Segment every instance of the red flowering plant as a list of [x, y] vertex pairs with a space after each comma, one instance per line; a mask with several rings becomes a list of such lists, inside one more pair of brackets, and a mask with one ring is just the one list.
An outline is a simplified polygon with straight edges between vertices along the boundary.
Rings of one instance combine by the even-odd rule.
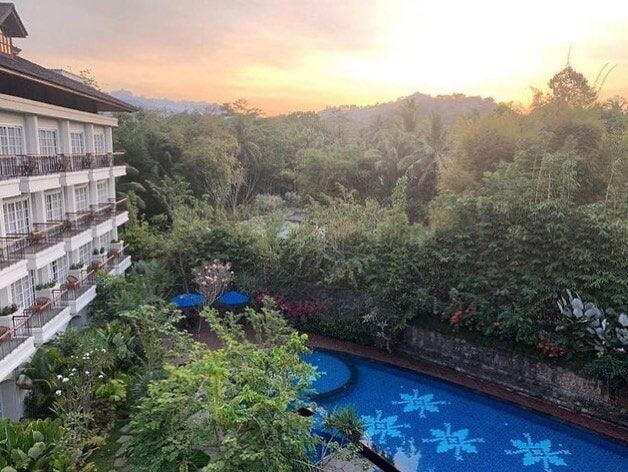
[[476, 321], [475, 316], [477, 312], [477, 306], [472, 297], [467, 294], [462, 293], [455, 289], [452, 289], [449, 293], [450, 301], [443, 313], [443, 317], [448, 321], [453, 330], [457, 331], [464, 327], [470, 330], [475, 329]]
[[257, 293], [255, 297], [255, 304], [260, 307], [265, 299], [269, 299], [273, 301], [276, 308], [283, 313], [290, 322], [295, 325], [309, 321], [322, 311], [324, 307], [324, 301], [312, 299], [302, 300], [289, 300], [281, 294], [273, 294], [265, 290]]
[[565, 349], [564, 349], [556, 344], [551, 342], [539, 342], [536, 347], [540, 355], [544, 357], [555, 358], [562, 357], [565, 353]]
[[212, 305], [224, 292], [234, 280], [234, 274], [231, 270], [231, 263], [228, 262], [224, 263], [218, 260], [214, 260], [213, 262], [204, 264], [200, 267], [193, 269], [194, 281], [198, 290], [205, 298], [205, 304], [208, 306]]

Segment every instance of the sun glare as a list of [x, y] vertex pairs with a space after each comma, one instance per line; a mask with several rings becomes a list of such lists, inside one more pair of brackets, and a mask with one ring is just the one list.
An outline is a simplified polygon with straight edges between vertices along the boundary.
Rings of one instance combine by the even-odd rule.
[[490, 86], [511, 94], [513, 99], [522, 99], [528, 92], [530, 85], [543, 85], [535, 82], [538, 77], [546, 77], [565, 63], [570, 46], [574, 48], [574, 59], [588, 72], [593, 73], [607, 61], [602, 58], [593, 64], [582, 60], [589, 40], [596, 39], [603, 41], [622, 27], [622, 14], [612, 18], [601, 4], [594, 10], [587, 8], [565, 8], [565, 2], [534, 1], [525, 3], [496, 1], [470, 2], [443, 1], [439, 2], [401, 2], [394, 21], [388, 21], [382, 34], [382, 48], [376, 54], [365, 56], [347, 55], [336, 57], [333, 65], [345, 79], [352, 81], [367, 81], [379, 84], [382, 88], [404, 89], [410, 93], [417, 90], [434, 93], [448, 93], [461, 90], [480, 92]]

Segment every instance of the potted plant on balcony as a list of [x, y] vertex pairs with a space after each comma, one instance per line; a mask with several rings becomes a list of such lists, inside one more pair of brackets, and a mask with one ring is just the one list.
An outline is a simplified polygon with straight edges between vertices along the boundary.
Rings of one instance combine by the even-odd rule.
[[75, 277], [80, 280], [82, 276], [82, 272], [86, 269], [86, 264], [81, 260], [80, 260], [75, 263], [71, 264], [69, 267], [68, 275], [71, 276]]
[[101, 266], [104, 261], [106, 256], [105, 253], [104, 247], [96, 250], [96, 247], [93, 251], [91, 261], [91, 265], [96, 265]]
[[10, 304], [0, 309], [0, 326], [10, 328], [14, 325], [12, 321], [14, 315], [15, 316], [21, 314], [22, 308], [15, 304]]
[[53, 279], [45, 283], [42, 283], [35, 286], [35, 298], [44, 298], [53, 299], [53, 291], [59, 289], [60, 285], [57, 281]]
[[71, 170], [71, 165], [69, 156], [68, 156], [61, 154], [59, 157], [58, 166], [59, 172], [66, 172], [70, 170]]

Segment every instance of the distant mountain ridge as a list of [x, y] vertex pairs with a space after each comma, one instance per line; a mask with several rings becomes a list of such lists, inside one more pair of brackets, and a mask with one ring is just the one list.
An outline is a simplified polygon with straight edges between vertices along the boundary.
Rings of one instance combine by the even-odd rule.
[[220, 107], [217, 103], [200, 101], [182, 101], [163, 98], [152, 98], [136, 95], [132, 92], [127, 90], [122, 89], [110, 92], [111, 95], [130, 104], [143, 109], [163, 112], [167, 113], [198, 112], [207, 112], [217, 114], [220, 112]]
[[[492, 98], [485, 98], [478, 96], [467, 96], [463, 94], [440, 95], [432, 96], [418, 92], [409, 96], [399, 98], [393, 101], [363, 106], [349, 105], [326, 108], [318, 113], [324, 119], [342, 118], [359, 124], [367, 125], [379, 116], [385, 119], [396, 113], [405, 100], [413, 98], [422, 115], [426, 116], [433, 112], [439, 113], [445, 123], [450, 123], [457, 116], [476, 111], [480, 113], [485, 113], [490, 111], [497, 105]], [[109, 93], [113, 96], [139, 108], [166, 113], [199, 112], [220, 113], [220, 105], [214, 102], [196, 101], [183, 101], [160, 98], [144, 97], [127, 90], [121, 89]]]
[[476, 111], [482, 114], [489, 112], [495, 108], [496, 104], [493, 98], [485, 98], [478, 96], [467, 96], [463, 94], [440, 95], [432, 96], [418, 92], [406, 97], [402, 97], [394, 101], [364, 106], [351, 105], [327, 108], [319, 113], [324, 118], [331, 118], [340, 116], [350, 121], [362, 124], [368, 124], [378, 117], [387, 118], [396, 113], [405, 100], [413, 99], [417, 105], [421, 115], [426, 116], [434, 112], [440, 114], [444, 122], [449, 123], [457, 116]]

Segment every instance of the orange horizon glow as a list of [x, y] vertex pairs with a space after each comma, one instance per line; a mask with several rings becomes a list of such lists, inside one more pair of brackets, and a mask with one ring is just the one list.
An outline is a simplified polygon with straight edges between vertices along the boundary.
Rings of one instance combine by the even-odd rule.
[[571, 65], [592, 81], [606, 62], [616, 66], [602, 90], [602, 96], [628, 96], [628, 2], [605, 0], [595, 2], [531, 0], [525, 3], [491, 0], [462, 1], [444, 0], [417, 1], [403, 0], [270, 0], [266, 1], [136, 0], [129, 2], [121, 0], [18, 0], [14, 1], [30, 37], [15, 42], [24, 57], [46, 66], [75, 70], [91, 69], [105, 91], [123, 88], [148, 97], [223, 103], [244, 98], [270, 115], [294, 111], [318, 111], [328, 106], [373, 104], [420, 92], [433, 95], [459, 93], [492, 97], [497, 101], [527, 103], [531, 96], [530, 87], [544, 88], [551, 76], [565, 65], [571, 45]]

